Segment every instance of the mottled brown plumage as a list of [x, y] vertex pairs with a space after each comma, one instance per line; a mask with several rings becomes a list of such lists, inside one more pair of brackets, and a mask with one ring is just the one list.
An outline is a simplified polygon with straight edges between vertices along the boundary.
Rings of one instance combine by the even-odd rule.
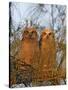
[[[33, 64], [31, 63], [35, 60], [33, 59], [37, 56], [39, 51], [38, 38], [37, 32], [35, 28], [26, 28], [26, 30], [24, 30], [23, 35], [21, 48], [19, 52], [18, 57], [19, 59], [24, 60], [22, 61], [28, 64]], [[36, 56], [35, 56], [35, 55], [36, 55]]]
[[45, 81], [45, 79], [49, 79], [48, 76], [49, 78], [49, 74], [51, 78], [51, 75], [50, 74], [52, 74], [52, 70], [53, 72], [56, 67], [56, 50], [55, 39], [53, 31], [50, 29], [44, 29], [41, 34], [40, 39], [40, 73], [41, 71], [40, 77], [44, 79]]
[[[24, 79], [26, 83], [27, 82], [29, 81], [29, 83], [32, 79], [33, 81], [34, 75], [33, 77], [34, 72], [36, 74], [34, 70], [36, 70], [38, 66], [39, 56], [39, 47], [38, 43], [39, 45], [38, 40], [38, 35], [36, 29], [32, 27], [28, 27], [30, 28], [26, 28], [24, 31], [22, 36], [23, 36], [22, 40], [21, 43], [22, 41], [21, 47], [18, 54], [16, 58], [17, 58], [17, 64], [19, 76], [22, 75], [21, 80], [23, 81]], [[25, 73], [24, 71], [25, 69]], [[20, 72], [22, 73], [19, 73]]]

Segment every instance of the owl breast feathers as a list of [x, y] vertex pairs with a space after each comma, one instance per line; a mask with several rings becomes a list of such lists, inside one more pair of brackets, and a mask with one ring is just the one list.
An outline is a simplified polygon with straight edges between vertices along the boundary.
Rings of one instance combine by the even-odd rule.
[[38, 35], [36, 29], [32, 27], [28, 27], [30, 28], [26, 28], [23, 33], [22, 38], [22, 42], [21, 40], [22, 44], [21, 42], [21, 47], [16, 58], [17, 58], [16, 64], [17, 68], [17, 72], [19, 73], [17, 73], [20, 78], [21, 75], [21, 80], [19, 81], [23, 80], [22, 81], [24, 80], [24, 82], [28, 81], [27, 82], [29, 81], [30, 83], [33, 77], [34, 72], [32, 71], [35, 69], [37, 69], [39, 60], [39, 48]]
[[[30, 28], [26, 28], [23, 33], [22, 37], [22, 41], [20, 42], [22, 42], [21, 47], [16, 58], [17, 58], [16, 64], [17, 68], [17, 73], [18, 71], [17, 75], [19, 72], [19, 78], [21, 74], [22, 75], [21, 79], [22, 81], [22, 77], [25, 82], [26, 80], [27, 78], [27, 81], [31, 81], [31, 79], [34, 78], [32, 82], [33, 86], [34, 84], [34, 79], [37, 83], [38, 78], [43, 76], [43, 78], [46, 72], [44, 71], [47, 70], [55, 68], [56, 64], [56, 51], [55, 40], [53, 31], [49, 29], [44, 29], [41, 34], [39, 43], [38, 40], [38, 35], [36, 29], [32, 27], [28, 27]], [[28, 68], [24, 67], [26, 66], [27, 64]], [[30, 70], [33, 68], [33, 71]], [[31, 76], [32, 78], [28, 78]], [[23, 71], [26, 70], [25, 72]], [[43, 74], [42, 72], [43, 70]], [[25, 63], [25, 66], [24, 65]], [[26, 76], [26, 79], [25, 78]]]
[[56, 48], [54, 35], [53, 31], [50, 29], [44, 29], [41, 34], [40, 41], [40, 48], [41, 58], [40, 59], [43, 66], [43, 67], [48, 68], [54, 68], [55, 67], [56, 59]]
[[56, 48], [54, 35], [53, 31], [50, 29], [45, 29], [43, 30], [42, 30], [39, 43], [40, 47], [40, 55], [39, 66], [40, 64], [39, 70], [39, 74], [40, 80], [44, 80], [42, 81], [47, 80], [49, 79], [49, 74], [51, 76], [53, 68], [54, 70], [56, 66]]
[[23, 34], [22, 43], [20, 51], [18, 55], [18, 58], [25, 62], [25, 63], [29, 64], [33, 63], [33, 61], [37, 58], [39, 58], [37, 56], [39, 52], [38, 38], [38, 36], [37, 32], [35, 28], [26, 28], [26, 30], [24, 30]]

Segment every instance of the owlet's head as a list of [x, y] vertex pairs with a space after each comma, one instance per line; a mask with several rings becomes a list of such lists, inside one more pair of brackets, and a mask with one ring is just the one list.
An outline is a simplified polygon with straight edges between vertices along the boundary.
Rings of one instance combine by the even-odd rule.
[[35, 28], [29, 27], [31, 28], [26, 28], [23, 33], [23, 38], [26, 39], [37, 39], [38, 37], [37, 32]]
[[41, 38], [43, 41], [47, 41], [55, 39], [54, 38], [54, 34], [52, 30], [50, 29], [44, 29], [41, 34]]

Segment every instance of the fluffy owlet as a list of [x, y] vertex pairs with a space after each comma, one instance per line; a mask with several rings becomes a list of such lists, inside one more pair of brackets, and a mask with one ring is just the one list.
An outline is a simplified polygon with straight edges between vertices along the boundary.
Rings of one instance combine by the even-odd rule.
[[18, 75], [20, 79], [19, 80], [24, 82], [25, 84], [26, 87], [27, 85], [31, 80], [32, 74], [32, 72], [33, 70], [31, 69], [36, 69], [38, 65], [36, 64], [38, 64], [39, 56], [39, 47], [38, 43], [39, 45], [38, 40], [38, 35], [36, 29], [32, 27], [28, 27], [30, 28], [26, 28], [23, 33], [23, 35], [21, 47], [17, 57], [17, 59], [19, 59], [17, 62], [18, 67], [18, 71], [19, 75]]
[[[53, 31], [51, 29], [45, 29], [42, 31], [42, 33], [41, 33], [41, 37], [40, 37], [40, 65], [41, 66], [40, 69], [41, 71], [40, 72], [43, 72], [40, 74], [41, 75], [41, 77], [50, 77], [48, 75], [51, 74], [48, 72], [56, 67], [56, 45], [55, 45], [55, 38], [54, 38], [54, 34]], [[42, 75], [41, 74], [42, 74]]]

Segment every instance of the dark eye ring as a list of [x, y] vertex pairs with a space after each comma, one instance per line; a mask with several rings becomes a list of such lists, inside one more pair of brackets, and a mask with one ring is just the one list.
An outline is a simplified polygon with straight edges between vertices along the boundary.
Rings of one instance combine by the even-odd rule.
[[32, 30], [32, 35], [34, 33]]
[[44, 33], [45, 35], [47, 34], [45, 33]]
[[28, 34], [28, 31], [24, 31], [25, 34]]
[[43, 35], [46, 35], [46, 33], [43, 33]]
[[34, 31], [32, 31], [32, 33], [37, 33]]
[[48, 34], [51, 35], [51, 33]]

